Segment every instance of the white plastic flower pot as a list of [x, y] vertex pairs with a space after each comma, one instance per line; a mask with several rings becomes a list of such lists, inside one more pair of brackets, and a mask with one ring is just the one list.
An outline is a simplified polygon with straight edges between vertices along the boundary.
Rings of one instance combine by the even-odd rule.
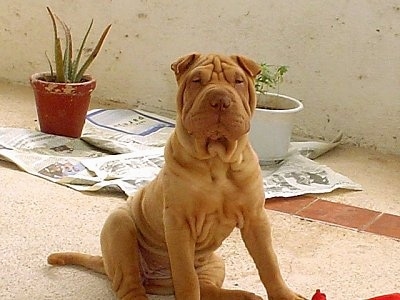
[[292, 131], [294, 118], [296, 114], [303, 109], [303, 104], [298, 100], [294, 98], [279, 94], [268, 93], [266, 94], [257, 94], [257, 107], [251, 122], [250, 137], [251, 143], [259, 158], [260, 164], [265, 164], [269, 162], [285, 159], [288, 153]]

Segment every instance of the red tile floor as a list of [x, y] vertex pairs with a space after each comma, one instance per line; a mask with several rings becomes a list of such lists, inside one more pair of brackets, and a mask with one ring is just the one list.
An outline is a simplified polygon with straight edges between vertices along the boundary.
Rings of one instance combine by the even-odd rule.
[[362, 232], [368, 232], [380, 235], [391, 237], [396, 239], [400, 239], [400, 216], [348, 205], [324, 200], [313, 196], [298, 196], [300, 197], [282, 198], [275, 198], [267, 199], [265, 205], [266, 209], [282, 212], [297, 216], [305, 219], [319, 221], [330, 224], [344, 227]]

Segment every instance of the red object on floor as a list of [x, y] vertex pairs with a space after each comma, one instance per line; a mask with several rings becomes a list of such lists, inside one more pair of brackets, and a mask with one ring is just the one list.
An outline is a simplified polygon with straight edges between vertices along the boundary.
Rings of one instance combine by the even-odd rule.
[[325, 294], [320, 292], [320, 289], [317, 289], [315, 294], [312, 296], [311, 300], [327, 300], [326, 296]]
[[385, 295], [372, 298], [368, 299], [369, 300], [400, 300], [400, 293], [395, 293], [393, 294]]
[[[391, 294], [379, 296], [372, 298], [367, 299], [369, 300], [400, 300], [400, 293], [393, 293], [395, 294]], [[311, 299], [312, 300], [327, 300], [326, 295], [323, 293], [321, 293], [320, 289], [317, 289], [316, 292]]]

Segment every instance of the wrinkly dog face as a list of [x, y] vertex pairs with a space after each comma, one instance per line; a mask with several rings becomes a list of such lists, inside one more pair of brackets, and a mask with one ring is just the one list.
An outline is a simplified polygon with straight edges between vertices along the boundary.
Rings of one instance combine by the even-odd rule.
[[260, 70], [259, 65], [247, 58], [240, 56], [206, 55], [192, 54], [181, 58], [171, 66], [176, 76], [179, 87], [177, 99], [177, 107], [179, 120], [189, 135], [195, 139], [197, 144], [208, 149], [210, 145], [217, 144], [221, 147], [225, 148], [225, 152], [250, 130], [250, 120], [256, 105], [256, 100], [254, 86], [254, 79]]

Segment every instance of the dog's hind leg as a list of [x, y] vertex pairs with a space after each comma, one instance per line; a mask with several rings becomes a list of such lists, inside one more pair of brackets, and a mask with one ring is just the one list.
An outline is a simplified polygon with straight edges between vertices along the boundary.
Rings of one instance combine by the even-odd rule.
[[200, 286], [200, 295], [201, 300], [262, 300], [262, 298], [252, 293], [246, 291], [238, 290], [233, 290], [225, 289], [221, 288], [224, 280], [225, 274], [225, 268], [224, 261], [217, 254], [213, 254], [207, 264], [201, 266], [196, 268], [196, 271], [198, 275]]
[[101, 234], [101, 245], [105, 271], [112, 283], [112, 287], [119, 299], [130, 300], [143, 300], [148, 299], [145, 289], [142, 283], [140, 272], [140, 266], [136, 227], [134, 221], [126, 208], [120, 208], [113, 212], [106, 221]]

